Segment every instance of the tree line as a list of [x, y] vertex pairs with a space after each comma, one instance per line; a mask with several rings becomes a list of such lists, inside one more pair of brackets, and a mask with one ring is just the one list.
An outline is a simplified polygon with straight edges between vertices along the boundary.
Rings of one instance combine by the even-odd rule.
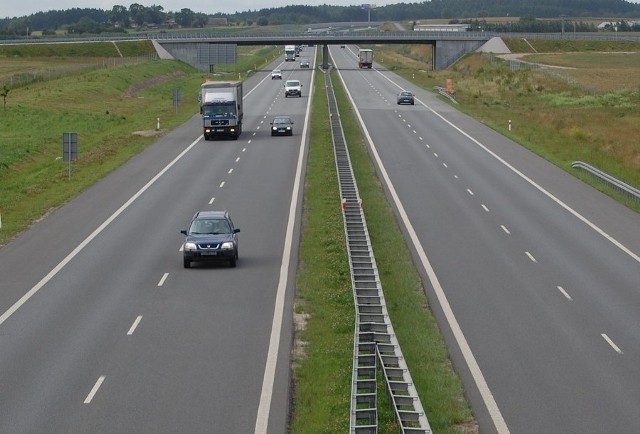
[[[144, 6], [135, 2], [129, 6], [116, 5], [110, 10], [87, 8], [76, 8], [36, 13], [28, 16], [0, 19], [0, 37], [29, 37], [33, 31], [39, 31], [46, 35], [63, 31], [70, 34], [92, 34], [125, 32], [135, 28], [200, 28], [206, 26], [210, 18], [224, 18], [229, 25], [303, 25], [328, 22], [381, 21], [413, 21], [421, 19], [445, 19], [455, 22], [481, 21], [486, 17], [500, 16], [549, 18], [572, 17], [566, 19], [565, 24], [570, 24], [572, 30], [587, 31], [584, 23], [579, 20], [583, 17], [618, 17], [617, 31], [638, 30], [633, 20], [624, 18], [640, 17], [640, 5], [623, 0], [529, 0], [431, 0], [415, 3], [402, 3], [366, 10], [358, 6], [331, 6], [326, 4], [319, 6], [296, 5], [274, 8], [265, 8], [230, 14], [216, 13], [208, 14], [184, 8], [176, 12], [166, 12], [161, 5]], [[545, 32], [561, 24], [543, 20], [520, 19], [509, 24], [509, 31], [532, 31]], [[495, 31], [504, 30], [496, 26]], [[492, 25], [485, 25], [488, 31]]]
[[141, 27], [147, 28], [164, 27], [187, 27], [191, 28], [204, 27], [210, 18], [207, 14], [195, 12], [185, 7], [177, 12], [165, 12], [163, 7], [158, 5], [146, 6], [133, 2], [128, 8], [121, 5], [115, 5], [112, 9], [107, 11], [93, 8], [75, 8], [64, 10], [54, 10], [46, 12], [39, 12], [28, 16], [0, 19], [0, 35], [9, 36], [29, 36], [35, 31], [41, 31], [44, 35], [58, 33], [56, 32], [62, 30], [70, 34], [92, 34], [125, 32], [131, 29]]

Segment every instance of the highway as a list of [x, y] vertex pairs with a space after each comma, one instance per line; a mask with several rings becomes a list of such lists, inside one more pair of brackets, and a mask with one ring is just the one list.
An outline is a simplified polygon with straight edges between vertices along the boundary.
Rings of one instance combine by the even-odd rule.
[[[434, 311], [483, 433], [536, 433], [637, 432], [640, 425], [640, 334], [640, 216], [439, 100], [434, 94], [417, 88], [386, 70], [358, 70], [355, 47], [331, 47], [331, 56], [353, 100], [381, 178], [416, 261]], [[416, 105], [396, 105], [396, 93], [406, 89], [416, 93]]]
[[[238, 140], [203, 141], [201, 118], [198, 114], [73, 200], [54, 211], [0, 250], [0, 431], [4, 433], [174, 433], [181, 432], [238, 433], [286, 432], [288, 406], [292, 310], [306, 148], [307, 114], [313, 69], [301, 71], [296, 64], [282, 64], [283, 80], [272, 80], [268, 72], [260, 72], [244, 83], [245, 109], [243, 132]], [[180, 229], [186, 229], [196, 210], [227, 209], [240, 231], [238, 266], [195, 264], [192, 269], [183, 269]], [[275, 114], [291, 114], [295, 123], [293, 137], [270, 137], [269, 120]], [[304, 83], [302, 98], [284, 98], [284, 80], [293, 75]]]
[[[209, 432], [219, 433], [286, 432], [289, 386], [292, 310], [306, 148], [307, 111], [313, 70], [300, 70], [297, 62], [272, 65], [283, 70], [283, 81], [271, 80], [267, 72], [259, 72], [245, 83], [245, 120], [240, 140], [203, 141], [199, 114], [73, 200], [44, 218], [0, 250], [0, 433], [134, 432], [139, 433]], [[483, 433], [538, 433], [635, 432], [640, 425], [640, 334], [640, 245], [639, 216], [504, 137], [386, 70], [358, 70], [353, 47], [329, 49], [359, 113], [381, 178], [421, 274], [430, 301]], [[181, 233], [197, 210], [228, 209], [240, 232], [238, 268], [208, 264], [182, 268]], [[268, 122], [275, 114], [293, 115], [294, 137], [269, 137]], [[284, 98], [283, 83], [290, 76], [303, 82], [303, 98]], [[395, 96], [402, 88], [416, 92], [416, 106], [396, 106]]]

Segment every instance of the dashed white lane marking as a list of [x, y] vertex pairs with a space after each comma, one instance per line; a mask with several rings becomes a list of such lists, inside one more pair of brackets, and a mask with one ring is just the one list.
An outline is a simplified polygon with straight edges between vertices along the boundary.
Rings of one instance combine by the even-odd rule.
[[231, 174], [233, 172], [233, 168], [231, 168], [230, 170], [229, 168], [228, 174]]
[[164, 274], [158, 283], [157, 286], [162, 287], [160, 286], [164, 286], [163, 285], [169, 274], [170, 273], [164, 273]]
[[467, 189], [467, 192], [472, 196], [474, 196], [474, 194], [472, 190], [471, 189]]
[[559, 286], [557, 286], [557, 288], [567, 299], [571, 301], [572, 299], [572, 298], [563, 287]]
[[241, 157], [237, 157], [235, 161], [236, 163], [239, 162], [240, 158]]
[[601, 335], [608, 344], [619, 354], [623, 354], [622, 350], [609, 338], [607, 334], [603, 333]]
[[442, 163], [442, 165], [446, 168], [448, 168], [448, 165], [446, 163]]
[[221, 188], [225, 185], [225, 181], [222, 181], [220, 185], [219, 184], [219, 188]]
[[485, 212], [490, 212], [489, 208], [486, 205], [482, 204], [481, 205]]
[[209, 202], [209, 205], [213, 204], [215, 200], [215, 197], [212, 197]]
[[501, 225], [502, 230], [507, 234], [509, 235], [511, 234], [509, 230], [503, 225]]
[[141, 315], [139, 315], [133, 323], [127, 333], [127, 335], [132, 335], [139, 324], [143, 316]]
[[5, 312], [0, 317], [0, 325], [2, 324], [56, 275], [95, 238], [121, 214], [148, 189], [165, 173], [195, 146], [204, 137], [201, 135], [169, 163], [129, 199], [117, 210], [85, 239], [55, 267], [44, 277]]
[[537, 263], [537, 260], [535, 258], [530, 252], [526, 251], [525, 253], [529, 258], [532, 262]]
[[84, 400], [84, 404], [89, 404], [92, 400], [104, 381], [106, 377], [106, 376], [102, 375], [104, 376], [100, 376], [96, 382], [88, 395]]

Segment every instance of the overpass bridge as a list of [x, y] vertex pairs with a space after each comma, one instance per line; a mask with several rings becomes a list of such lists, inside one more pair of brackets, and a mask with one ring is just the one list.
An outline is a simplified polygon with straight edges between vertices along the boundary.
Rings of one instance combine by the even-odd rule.
[[298, 44], [323, 46], [323, 57], [322, 66], [326, 68], [328, 64], [328, 45], [342, 45], [353, 44], [360, 45], [383, 44], [427, 44], [433, 47], [432, 69], [444, 69], [452, 64], [466, 53], [476, 50], [495, 35], [487, 32], [457, 32], [393, 31], [386, 32], [372, 31], [360, 31], [356, 32], [305, 32], [285, 33], [281, 32], [267, 33], [164, 33], [155, 35], [151, 38], [159, 51], [163, 49], [173, 57], [209, 73], [211, 65], [223, 63], [218, 60], [234, 55], [236, 45], [289, 45]]

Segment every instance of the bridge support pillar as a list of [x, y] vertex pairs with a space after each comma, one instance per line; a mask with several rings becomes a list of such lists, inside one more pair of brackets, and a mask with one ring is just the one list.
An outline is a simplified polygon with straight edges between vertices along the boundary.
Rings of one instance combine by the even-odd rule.
[[436, 40], [433, 50], [433, 69], [436, 70], [446, 69], [453, 64], [463, 56], [468, 53], [476, 50], [482, 46], [486, 41], [468, 40]]
[[329, 65], [329, 53], [328, 46], [327, 44], [323, 44], [322, 49], [322, 66], [321, 64], [322, 69], [328, 69]]

